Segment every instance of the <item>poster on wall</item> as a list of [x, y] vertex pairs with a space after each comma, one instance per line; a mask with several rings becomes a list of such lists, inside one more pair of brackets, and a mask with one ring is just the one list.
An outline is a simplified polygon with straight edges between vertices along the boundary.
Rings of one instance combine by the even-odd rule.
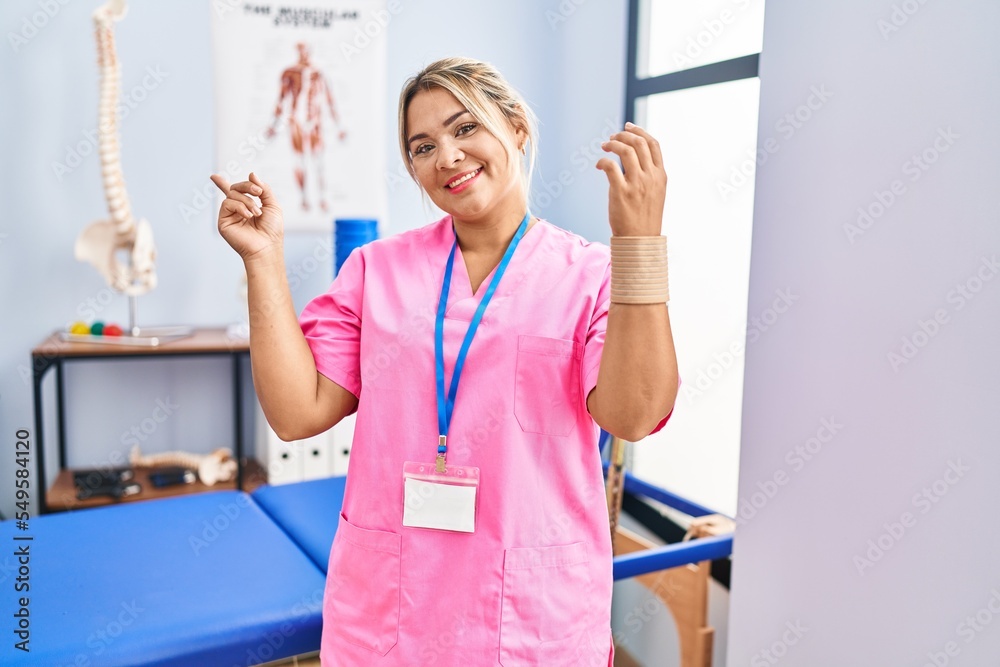
[[216, 148], [215, 170], [232, 182], [246, 180], [251, 170], [272, 186], [284, 212], [285, 231], [329, 232], [335, 218], [377, 219], [383, 228], [387, 209], [385, 189], [385, 150], [386, 30], [389, 16], [385, 0], [311, 0], [307, 2], [245, 2], [241, 0], [213, 0], [211, 12]]

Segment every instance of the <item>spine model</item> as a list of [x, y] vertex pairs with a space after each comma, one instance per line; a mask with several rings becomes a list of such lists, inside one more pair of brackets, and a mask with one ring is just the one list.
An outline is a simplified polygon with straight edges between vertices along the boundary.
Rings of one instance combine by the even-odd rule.
[[115, 225], [115, 230], [122, 238], [132, 235], [136, 226], [132, 213], [121, 167], [116, 110], [121, 84], [121, 66], [116, 53], [114, 23], [124, 18], [125, 8], [123, 3], [109, 3], [97, 8], [93, 16], [98, 52], [98, 63], [100, 78], [100, 93], [98, 121], [98, 139], [104, 189], [109, 211]]
[[[151, 226], [145, 219], [135, 220], [126, 190], [121, 164], [121, 156], [118, 132], [117, 108], [121, 84], [121, 67], [115, 47], [114, 25], [124, 17], [126, 10], [125, 0], [111, 0], [94, 11], [93, 17], [98, 51], [100, 86], [98, 117], [98, 151], [100, 156], [102, 181], [110, 219], [97, 221], [83, 230], [76, 242], [75, 251], [76, 259], [94, 264], [112, 289], [130, 296], [145, 294], [156, 286], [155, 259], [156, 255]], [[121, 262], [117, 256], [122, 252], [128, 257], [127, 263]]]
[[218, 482], [230, 481], [236, 474], [236, 462], [231, 456], [230, 450], [222, 448], [215, 450], [212, 454], [201, 455], [180, 451], [167, 452], [143, 456], [140, 447], [135, 444], [130, 453], [130, 464], [134, 467], [154, 467], [179, 466], [197, 471], [199, 479], [202, 483], [210, 486]]

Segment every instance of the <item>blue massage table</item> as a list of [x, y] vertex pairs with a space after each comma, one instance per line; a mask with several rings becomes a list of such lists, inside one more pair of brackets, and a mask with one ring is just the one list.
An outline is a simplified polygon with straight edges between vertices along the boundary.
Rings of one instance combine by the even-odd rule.
[[[13, 520], [0, 523], [0, 585], [7, 628], [21, 594], [29, 597], [30, 654], [14, 649], [17, 639], [7, 630], [0, 652], [0, 664], [90, 667], [252, 665], [319, 650], [326, 564], [343, 500], [345, 476], [277, 486], [263, 486], [251, 494], [240, 491], [219, 491], [47, 515], [29, 520], [29, 531], [18, 531]], [[620, 579], [689, 563], [727, 557], [732, 551], [732, 536], [695, 540], [614, 558], [614, 578]], [[625, 488], [699, 517], [712, 512], [626, 474]], [[14, 579], [19, 576], [14, 547], [28, 545], [29, 593], [14, 593]]]

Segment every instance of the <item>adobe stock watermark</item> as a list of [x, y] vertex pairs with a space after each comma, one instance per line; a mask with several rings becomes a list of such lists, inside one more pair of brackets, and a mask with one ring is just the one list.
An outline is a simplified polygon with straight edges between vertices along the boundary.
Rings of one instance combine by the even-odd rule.
[[280, 649], [296, 632], [295, 626], [290, 621], [284, 621], [276, 628], [261, 633], [262, 640], [256, 647], [246, 648], [246, 660], [245, 665], [250, 666], [264, 664], [276, 658]]
[[139, 606], [134, 599], [127, 603], [123, 601], [120, 605], [121, 610], [103, 627], [90, 634], [85, 643], [91, 651], [78, 653], [72, 665], [86, 665], [91, 664], [88, 655], [100, 656], [130, 627], [135, 623], [145, 608]]
[[627, 647], [649, 622], [661, 614], [666, 609], [666, 601], [675, 598], [681, 590], [680, 586], [676, 579], [661, 572], [652, 588], [647, 588], [643, 585], [644, 597], [642, 602], [633, 606], [624, 616], [623, 620], [628, 633], [621, 629], [614, 632], [614, 638], [616, 645]]
[[[78, 317], [82, 320], [94, 320], [109, 306], [113, 303], [116, 297], [122, 297], [120, 293], [105, 287], [100, 290], [92, 296], [87, 297], [77, 305], [76, 312]], [[18, 364], [17, 369], [22, 381], [27, 388], [31, 386], [33, 371], [50, 363], [56, 356], [47, 354], [37, 358], [33, 357], [31, 368], [24, 364]], [[70, 344], [56, 338], [55, 345], [59, 348], [69, 349]]]
[[744, 339], [747, 345], [755, 342], [776, 323], [781, 315], [787, 312], [798, 298], [788, 287], [774, 291], [776, 296], [772, 304], [758, 315], [752, 317], [743, 334], [724, 351], [713, 353], [713, 361], [704, 368], [699, 368], [693, 382], [682, 383], [681, 391], [690, 405], [710, 390], [712, 386], [728, 372], [745, 352]]
[[[297, 631], [296, 625], [291, 620], [287, 620], [274, 629], [261, 634], [262, 641], [255, 647], [247, 647], [246, 652], [245, 665], [249, 667], [262, 664], [275, 659], [280, 656], [279, 652], [284, 645]], [[312, 614], [322, 609], [323, 588], [315, 589], [311, 596], [305, 596], [293, 605], [290, 611], [293, 618]]]
[[[76, 311], [77, 317], [82, 320], [95, 320], [108, 307], [114, 302], [116, 298], [122, 298], [121, 294], [109, 288], [105, 287], [96, 292], [93, 296], [89, 296], [77, 304]], [[25, 386], [30, 387], [32, 379], [32, 371], [49, 363], [54, 359], [54, 355], [43, 355], [38, 358], [32, 358], [32, 368], [24, 364], [18, 364], [17, 370]], [[58, 348], [69, 349], [71, 344], [56, 338], [54, 343]]]
[[897, 32], [908, 23], [911, 18], [917, 14], [927, 2], [929, 0], [903, 0], [899, 3], [893, 3], [892, 9], [887, 18], [879, 18], [876, 22], [876, 26], [885, 41], [889, 39], [891, 35]]
[[0, 563], [0, 584], [5, 584], [6, 581], [18, 572], [18, 565], [8, 552], [8, 554], [3, 556], [3, 560]]
[[196, 557], [199, 556], [202, 551], [218, 540], [223, 533], [240, 518], [244, 510], [253, 504], [248, 494], [236, 494], [232, 502], [218, 503], [218, 512], [210, 519], [203, 519], [200, 532], [189, 536], [188, 543]]
[[116, 104], [114, 112], [117, 120], [113, 123], [84, 131], [82, 139], [66, 147], [62, 161], [52, 161], [51, 166], [54, 174], [59, 182], [81, 165], [88, 156], [99, 153], [99, 139], [102, 131], [113, 131], [117, 129], [117, 124], [121, 122], [156, 90], [169, 75], [158, 66], [147, 66], [141, 82], [126, 92]]
[[138, 424], [134, 424], [126, 431], [121, 434], [120, 441], [123, 446], [128, 448], [139, 446], [140, 442], [144, 442], [158, 429], [159, 425], [167, 421], [180, 408], [180, 404], [173, 403], [168, 395], [165, 400], [157, 397], [155, 407], [149, 417], [144, 418]]
[[390, 368], [421, 335], [433, 335], [437, 309], [429, 302], [413, 310], [402, 325], [394, 340], [381, 346], [377, 352], [368, 356], [361, 367], [362, 382], [373, 382], [384, 372]]
[[[310, 253], [301, 259], [286, 267], [285, 275], [290, 290], [295, 290], [321, 268], [328, 268], [330, 259], [333, 254], [333, 242], [329, 236], [323, 235], [314, 244]], [[231, 349], [237, 347], [242, 348], [246, 343], [250, 335], [249, 312], [249, 302], [247, 302], [248, 309], [236, 326], [227, 329], [226, 339]], [[287, 295], [282, 289], [272, 291], [263, 302], [254, 305], [267, 315], [274, 312], [275, 307], [287, 300]], [[248, 294], [244, 275], [243, 288], [241, 299], [248, 299]]]
[[[944, 325], [951, 321], [951, 314], [947, 307], [936, 308], [933, 314], [926, 319], [921, 318], [917, 320], [917, 327], [909, 334], [903, 336], [899, 347], [891, 350], [887, 353], [887, 361], [894, 373], [898, 373], [901, 367], [910, 363], [939, 333]], [[956, 312], [961, 310], [979, 294], [987, 283], [991, 281], [1000, 271], [1000, 263], [994, 254], [989, 258], [982, 256], [980, 263], [971, 275], [948, 291], [945, 298], [947, 303], [952, 306], [952, 311]]]
[[432, 643], [422, 647], [419, 664], [426, 665], [432, 665], [439, 664], [441, 660], [447, 660], [453, 658], [455, 648], [470, 629], [475, 627], [476, 619], [469, 615], [467, 611], [462, 611], [461, 615], [454, 613], [451, 622], [446, 631], [434, 634]]
[[286, 273], [290, 289], [295, 289], [314, 274], [318, 269], [327, 265], [333, 255], [333, 242], [328, 235], [324, 235], [314, 245], [311, 252], [303, 258], [289, 266]]
[[740, 497], [735, 521], [739, 527], [745, 525], [751, 520], [777, 495], [781, 488], [789, 483], [793, 474], [799, 472], [824, 449], [845, 426], [837, 422], [836, 417], [824, 417], [814, 435], [808, 438], [802, 443], [797, 444], [785, 454], [784, 461], [790, 470], [779, 468], [767, 479], [757, 482], [756, 489], [746, 497]]
[[243, 5], [245, 0], [212, 0], [212, 7], [215, 12], [217, 17], [221, 19], [226, 17], [226, 15], [234, 11], [236, 11], [239, 6]]
[[401, 13], [403, 8], [400, 0], [388, 0], [385, 10], [376, 10], [371, 18], [364, 22], [362, 26], [355, 27], [354, 36], [350, 41], [340, 41], [340, 51], [345, 63], [349, 63], [358, 56], [380, 35], [387, 29], [393, 18]]
[[91, 321], [95, 320], [110, 306], [118, 300], [121, 303], [125, 303], [123, 294], [108, 287], [103, 287], [91, 296], [85, 298], [77, 304], [75, 311], [78, 318], [84, 321]]
[[[245, 176], [248, 171], [248, 167], [254, 159], [268, 148], [268, 140], [264, 130], [254, 135], [250, 135], [240, 142], [236, 151], [240, 159], [231, 159], [226, 161], [221, 173], [230, 183], [246, 180]], [[215, 204], [217, 196], [222, 196], [216, 185], [210, 179], [205, 179], [202, 184], [191, 189], [192, 197], [188, 202], [182, 202], [178, 204], [178, 212], [184, 224], [189, 224], [192, 220]], [[287, 122], [283, 117], [279, 123], [278, 130], [283, 129]]]
[[544, 514], [544, 520], [535, 524], [534, 532], [530, 534], [525, 534], [526, 539], [525, 546], [540, 548], [560, 545], [571, 539], [575, 529], [585, 522], [585, 516], [589, 508], [603, 501], [606, 507], [605, 494], [605, 489], [603, 485], [587, 485], [580, 489], [575, 501], [567, 507], [561, 506], [541, 510]]
[[[978, 609], [974, 614], [967, 615], [956, 627], [954, 634], [963, 640], [966, 645], [970, 643], [991, 624], [995, 617], [1000, 614], [1000, 589], [995, 587], [990, 590], [990, 596], [983, 606]], [[945, 667], [951, 663], [951, 659], [961, 654], [961, 647], [956, 639], [950, 639], [940, 649], [926, 652], [928, 660], [920, 667]]]
[[599, 159], [608, 155], [600, 145], [612, 134], [622, 131], [624, 127], [615, 119], [608, 117], [604, 119], [602, 133], [577, 147], [570, 155], [570, 161], [575, 170], [561, 169], [554, 180], [547, 182], [539, 172], [539, 187], [535, 188], [532, 194], [532, 200], [540, 209], [544, 209], [561, 196], [569, 186], [575, 183], [577, 176], [588, 169], [592, 169]]
[[[885, 190], [878, 189], [873, 192], [873, 199], [866, 205], [858, 208], [855, 222], [843, 224], [843, 228], [848, 241], [852, 245], [869, 230], [909, 191], [908, 185], [901, 179], [894, 179]], [[908, 177], [909, 183], [916, 183], [955, 143], [962, 136], [955, 133], [950, 126], [946, 128], [938, 128], [931, 144], [918, 153], [914, 154], [900, 166], [903, 175]]]
[[560, 0], [555, 12], [552, 10], [546, 10], [544, 14], [545, 18], [553, 32], [562, 24], [566, 22], [587, 0]]
[[903, 539], [918, 523], [920, 517], [929, 513], [948, 493], [956, 485], [960, 482], [971, 469], [959, 460], [948, 461], [948, 466], [940, 477], [911, 496], [911, 504], [915, 510], [919, 510], [919, 514], [909, 511], [902, 512], [896, 520], [883, 523], [883, 531], [874, 538], [868, 540], [866, 549], [862, 554], [853, 556], [852, 561], [860, 576], [864, 576], [866, 571], [882, 560], [889, 551]]
[[37, 356], [32, 355], [31, 360], [31, 367], [24, 364], [18, 364], [17, 371], [26, 387], [32, 387], [33, 374], [48, 366], [65, 351], [69, 349], [70, 344], [57, 337], [52, 342], [55, 351], [51, 353], [47, 352]]
[[[685, 45], [683, 51], [673, 51], [673, 61], [675, 66], [687, 68], [695, 65], [697, 59], [710, 50], [726, 31], [727, 27], [735, 23], [739, 17], [732, 10], [725, 8], [714, 18], [701, 21], [701, 29], [693, 35], [689, 36]], [[745, 11], [755, 0], [732, 0], [732, 4], [736, 5], [739, 11]]]
[[19, 50], [28, 44], [71, 0], [40, 0], [36, 3], [39, 9], [23, 17], [18, 32], [9, 31], [7, 35], [9, 44], [13, 52], [17, 54]]
[[499, 431], [504, 422], [504, 414], [501, 405], [493, 404], [486, 411], [485, 417], [481, 423], [470, 424], [457, 440], [457, 444], [454, 451], [461, 456], [471, 458], [480, 447], [496, 441], [492, 437]]
[[745, 157], [737, 164], [732, 166], [726, 179], [716, 180], [716, 189], [724, 203], [742, 187], [753, 182], [756, 170], [763, 165], [774, 155], [780, 151], [782, 142], [786, 142], [798, 133], [834, 95], [825, 84], [811, 86], [808, 94], [802, 104], [782, 115], [774, 124], [774, 130], [781, 139], [770, 136], [761, 141], [757, 150], [746, 149]]
[[404, 164], [400, 161], [397, 165], [395, 170], [387, 170], [384, 174], [384, 180], [389, 194], [395, 193], [399, 186], [405, 184], [409, 184], [416, 188], [417, 186], [413, 179], [407, 171]]
[[808, 632], [809, 628], [805, 627], [799, 619], [793, 621], [786, 621], [784, 631], [779, 638], [753, 655], [750, 662], [750, 667], [767, 667], [778, 664], [789, 652], [790, 648], [798, 644], [802, 637]]
[[[321, 268], [330, 269], [329, 263], [333, 253], [333, 242], [329, 236], [323, 235], [312, 245], [312, 250], [301, 259], [287, 266], [285, 272], [289, 290], [295, 290]], [[251, 332], [249, 320], [250, 306], [269, 317], [279, 305], [286, 302], [288, 298], [288, 292], [282, 289], [275, 289], [258, 302], [251, 305], [247, 300], [247, 309], [241, 317], [241, 321], [226, 330], [226, 339], [231, 349], [238, 347], [243, 348], [246, 344]], [[241, 300], [248, 299], [246, 278], [244, 274]]]

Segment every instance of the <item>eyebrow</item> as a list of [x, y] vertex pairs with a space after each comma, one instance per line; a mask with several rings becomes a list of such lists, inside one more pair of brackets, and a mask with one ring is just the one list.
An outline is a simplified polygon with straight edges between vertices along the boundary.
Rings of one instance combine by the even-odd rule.
[[[451, 116], [443, 122], [442, 127], [447, 127], [463, 114], [470, 113], [464, 109]], [[427, 134], [423, 133], [419, 133], [410, 137], [407, 142], [407, 146], [417, 139], [429, 138]]]

